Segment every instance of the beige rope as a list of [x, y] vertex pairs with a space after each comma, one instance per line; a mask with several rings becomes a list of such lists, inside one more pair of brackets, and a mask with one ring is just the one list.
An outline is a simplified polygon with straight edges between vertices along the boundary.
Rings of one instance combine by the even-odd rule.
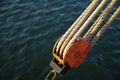
[[98, 0], [93, 0], [92, 2], [86, 9], [79, 17], [73, 24], [66, 32], [62, 37], [58, 43], [56, 49], [57, 54], [58, 52], [60, 47], [63, 43], [67, 37], [75, 27], [80, 21], [85, 14], [89, 12], [88, 11], [91, 7], [91, 5], [92, 7], [94, 3], [98, 2]]
[[112, 22], [113, 22], [118, 15], [120, 15], [120, 6], [114, 13], [111, 17], [101, 29], [93, 39], [91, 42], [91, 48], [101, 36]]
[[[87, 12], [82, 18], [71, 32], [63, 43], [60, 49], [60, 54], [62, 55], [63, 50], [67, 44], [68, 44], [70, 40], [75, 34], [83, 24], [87, 18], [88, 18], [90, 14], [96, 7], [94, 7], [98, 4], [98, 0], [97, 2], [95, 2], [93, 6], [91, 6]], [[104, 5], [107, 0], [103, 0], [102, 5], [104, 1]], [[97, 12], [95, 12], [96, 14], [100, 11], [97, 10]], [[100, 9], [102, 7], [101, 5]], [[95, 16], [94, 14], [93, 16]], [[92, 18], [91, 19], [92, 21]]]
[[100, 26], [107, 15], [111, 8], [108, 7], [112, 7], [115, 3], [113, 3], [117, 1], [116, 0], [112, 0], [111, 2], [101, 15], [99, 17], [88, 31], [84, 36], [83, 38], [89, 41], [93, 36], [95, 32], [96, 30], [97, 32], [97, 30]]
[[[63, 54], [63, 58], [64, 58], [69, 48], [75, 41], [80, 35], [86, 27], [81, 27], [79, 30], [70, 41], [65, 48]], [[106, 15], [112, 7], [113, 7], [116, 2], [116, 0], [112, 0], [111, 2], [107, 7], [104, 12], [106, 12]], [[100, 19], [101, 21], [103, 20], [101, 19]], [[100, 21], [100, 23], [101, 23], [101, 22]], [[99, 25], [100, 25], [100, 24], [99, 23]]]

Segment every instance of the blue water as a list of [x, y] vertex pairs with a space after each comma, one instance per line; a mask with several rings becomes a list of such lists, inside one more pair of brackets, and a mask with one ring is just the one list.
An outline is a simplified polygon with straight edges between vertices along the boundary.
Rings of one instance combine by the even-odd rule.
[[[63, 0], [65, 1], [59, 0], [0, 0], [0, 80], [44, 80], [45, 77], [51, 68], [50, 69], [49, 62], [51, 61], [52, 57], [52, 50], [53, 46], [56, 41], [72, 24], [87, 6], [92, 0]], [[111, 26], [110, 26], [101, 38], [92, 49], [91, 49], [87, 58], [79, 68], [72, 70], [71, 70], [63, 76], [59, 75], [56, 80], [120, 80], [120, 16], [118, 16]], [[118, 0], [119, 1], [115, 6], [113, 10], [114, 11], [120, 5], [120, 1]], [[110, 16], [112, 13], [108, 15]]]

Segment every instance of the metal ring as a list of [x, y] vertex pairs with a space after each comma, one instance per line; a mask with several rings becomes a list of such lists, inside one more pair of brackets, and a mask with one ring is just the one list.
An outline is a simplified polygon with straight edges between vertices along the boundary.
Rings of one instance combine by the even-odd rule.
[[45, 80], [49, 80], [51, 79], [49, 79], [52, 74], [53, 74], [53, 78], [52, 76], [51, 80], [56, 80], [55, 79], [57, 75], [57, 72], [55, 70], [51, 70], [45, 78]]

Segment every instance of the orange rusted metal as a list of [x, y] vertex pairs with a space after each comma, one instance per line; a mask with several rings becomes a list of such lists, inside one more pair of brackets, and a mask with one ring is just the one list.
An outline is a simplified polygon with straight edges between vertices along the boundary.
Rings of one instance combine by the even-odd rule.
[[60, 63], [64, 65], [64, 60], [60, 58], [57, 54], [53, 53], [53, 57], [57, 59]]
[[90, 43], [88, 41], [81, 38], [78, 39], [80, 40], [78, 40], [71, 46], [66, 54], [65, 59], [64, 57], [64, 62], [68, 64], [69, 65], [71, 69], [78, 67], [85, 59], [87, 57], [89, 49], [90, 49]]
[[81, 38], [78, 38], [76, 42], [70, 47], [66, 54], [64, 59], [63, 59], [58, 55], [60, 54], [55, 52], [56, 45], [59, 41], [61, 39], [58, 39], [53, 49], [53, 57], [57, 59], [59, 62], [59, 63], [64, 64], [62, 65], [68, 64], [71, 69], [78, 67], [85, 59], [87, 57], [89, 49], [90, 49], [90, 43], [88, 41]]

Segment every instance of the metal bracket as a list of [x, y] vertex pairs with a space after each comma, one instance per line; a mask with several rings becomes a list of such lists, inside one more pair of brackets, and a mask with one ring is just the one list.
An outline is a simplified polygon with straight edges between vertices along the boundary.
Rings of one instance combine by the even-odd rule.
[[59, 62], [56, 58], [53, 58], [51, 62], [50, 61], [50, 66], [58, 73], [59, 73], [63, 74], [67, 72], [70, 68], [67, 64], [64, 65]]

